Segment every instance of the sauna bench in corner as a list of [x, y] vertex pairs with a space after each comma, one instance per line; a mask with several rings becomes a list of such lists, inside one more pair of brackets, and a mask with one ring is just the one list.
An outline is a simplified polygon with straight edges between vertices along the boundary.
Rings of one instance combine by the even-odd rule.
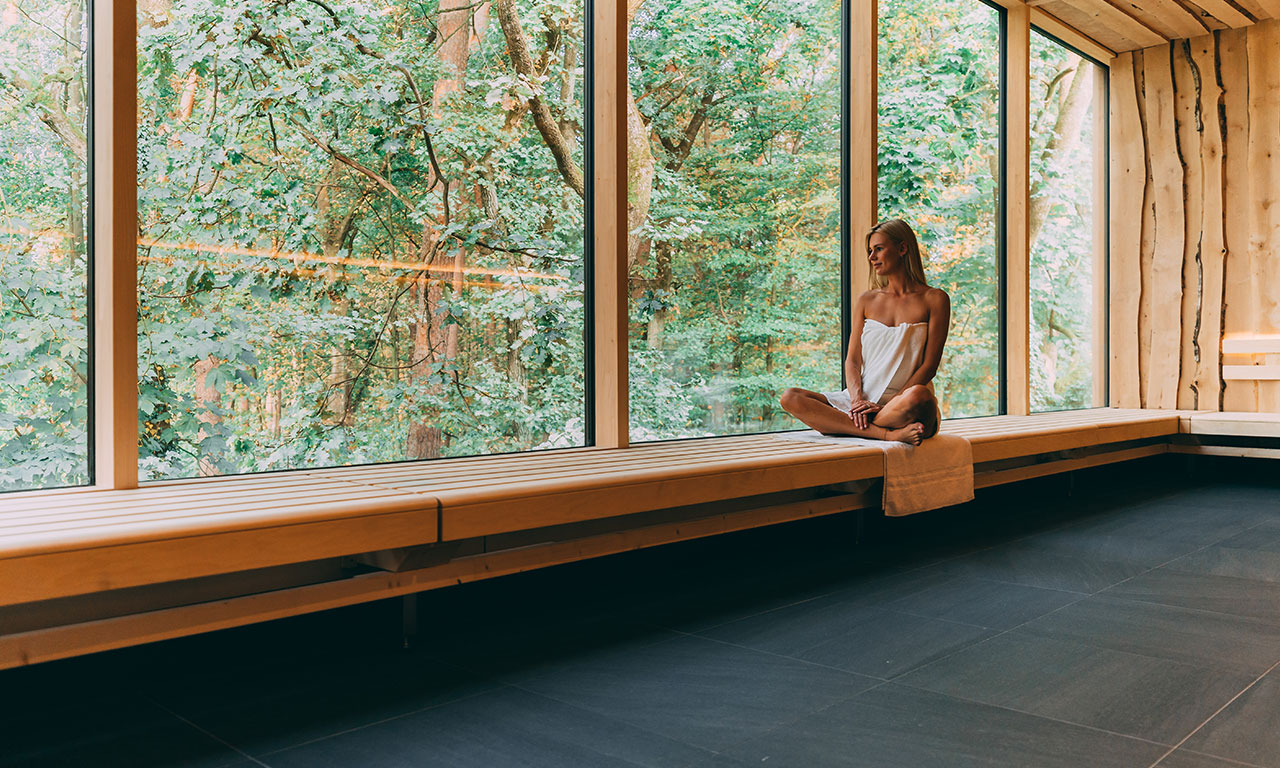
[[[510, 455], [152, 483], [129, 491], [67, 490], [0, 495], [0, 668], [261, 621], [681, 540], [877, 505], [883, 454], [876, 448], [795, 441], [768, 434], [644, 444], [624, 449], [583, 448]], [[946, 421], [943, 429], [972, 440], [977, 486], [982, 487], [1177, 450], [1194, 453], [1206, 443], [1199, 419], [1223, 414], [1104, 409]], [[1195, 437], [1195, 444], [1174, 445], [1180, 433]], [[1280, 419], [1267, 427], [1280, 436]]]

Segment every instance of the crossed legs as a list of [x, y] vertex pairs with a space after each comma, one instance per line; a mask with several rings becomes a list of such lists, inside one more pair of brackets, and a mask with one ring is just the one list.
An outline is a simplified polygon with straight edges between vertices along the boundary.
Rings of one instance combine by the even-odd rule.
[[[833, 407], [821, 393], [798, 388], [789, 388], [781, 396], [781, 405], [789, 413], [821, 434], [854, 436], [903, 442], [916, 445], [937, 432], [937, 404], [933, 394], [927, 387], [916, 385], [903, 390], [884, 405], [865, 429], [857, 428], [848, 413]], [[921, 418], [920, 414], [930, 414], [934, 416]]]

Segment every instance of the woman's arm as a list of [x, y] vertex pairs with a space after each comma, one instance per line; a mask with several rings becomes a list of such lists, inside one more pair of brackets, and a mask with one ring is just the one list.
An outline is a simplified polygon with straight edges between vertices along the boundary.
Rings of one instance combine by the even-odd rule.
[[949, 329], [950, 317], [950, 303], [948, 294], [940, 289], [930, 289], [925, 296], [925, 301], [929, 311], [927, 344], [921, 364], [904, 385], [903, 389], [915, 385], [924, 385], [931, 382], [938, 370]]
[[865, 319], [865, 308], [872, 292], [868, 291], [860, 295], [855, 303], [852, 315], [851, 332], [844, 367], [846, 386], [854, 403], [866, 399], [862, 384], [862, 359], [861, 340]]

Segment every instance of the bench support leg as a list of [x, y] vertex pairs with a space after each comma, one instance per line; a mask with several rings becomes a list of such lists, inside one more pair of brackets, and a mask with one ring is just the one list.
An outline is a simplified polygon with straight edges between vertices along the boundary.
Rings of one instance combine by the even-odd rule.
[[418, 593], [405, 594], [401, 599], [402, 603], [402, 634], [403, 648], [407, 650], [412, 648], [418, 632]]

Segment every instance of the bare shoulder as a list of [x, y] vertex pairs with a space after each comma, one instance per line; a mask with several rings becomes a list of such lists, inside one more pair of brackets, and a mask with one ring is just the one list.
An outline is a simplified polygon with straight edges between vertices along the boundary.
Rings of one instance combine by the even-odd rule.
[[865, 308], [877, 298], [881, 292], [875, 288], [864, 292], [859, 295], [855, 302], [855, 306]]
[[927, 306], [931, 309], [938, 309], [949, 308], [950, 302], [949, 295], [943, 290], [939, 288], [929, 288], [923, 296]]

